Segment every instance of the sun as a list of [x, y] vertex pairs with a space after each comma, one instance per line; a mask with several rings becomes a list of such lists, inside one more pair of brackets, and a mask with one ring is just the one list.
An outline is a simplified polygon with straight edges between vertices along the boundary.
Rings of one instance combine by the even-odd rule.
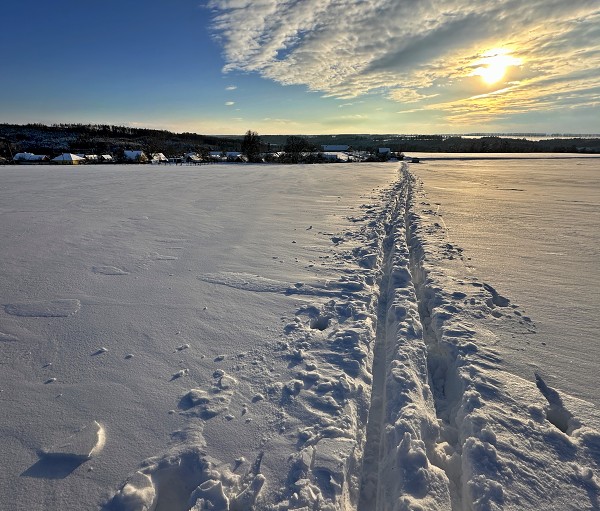
[[490, 63], [483, 67], [479, 68], [479, 74], [484, 82], [490, 85], [495, 83], [501, 80], [504, 76], [506, 72], [507, 66], [500, 62], [495, 63]]
[[509, 67], [513, 66], [517, 66], [522, 63], [522, 59], [510, 55], [509, 50], [503, 49], [494, 49], [486, 52], [476, 61], [473, 64], [476, 68], [472, 71], [471, 76], [480, 76], [485, 83], [489, 85], [495, 84], [503, 79]]

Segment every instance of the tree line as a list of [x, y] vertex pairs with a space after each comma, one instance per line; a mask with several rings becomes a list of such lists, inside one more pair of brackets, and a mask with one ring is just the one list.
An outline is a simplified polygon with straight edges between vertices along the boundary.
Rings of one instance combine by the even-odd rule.
[[350, 134], [328, 135], [269, 135], [259, 136], [256, 131], [248, 130], [244, 136], [220, 137], [186, 132], [174, 133], [164, 130], [102, 124], [88, 124], [66, 123], [47, 125], [36, 123], [17, 125], [0, 123], [0, 155], [8, 159], [11, 153], [28, 151], [38, 154], [56, 155], [64, 152], [106, 154], [116, 154], [126, 149], [144, 151], [148, 153], [161, 152], [169, 157], [176, 157], [191, 151], [206, 155], [209, 151], [230, 152], [241, 151], [249, 161], [272, 160], [277, 152], [277, 161], [284, 163], [315, 162], [323, 161], [319, 151], [322, 145], [349, 145], [353, 150], [370, 152], [376, 159], [378, 147], [386, 147], [396, 153], [416, 151], [427, 152], [501, 153], [538, 152], [600, 153], [600, 138], [559, 138], [539, 140], [485, 136], [476, 138], [439, 135], [372, 135]]

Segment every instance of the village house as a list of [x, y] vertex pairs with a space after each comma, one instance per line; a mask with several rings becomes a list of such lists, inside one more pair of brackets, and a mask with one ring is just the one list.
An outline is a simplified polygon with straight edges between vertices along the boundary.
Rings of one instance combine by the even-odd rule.
[[212, 160], [217, 161], [221, 161], [226, 160], [226, 157], [223, 151], [210, 151], [209, 154], [209, 158]]
[[51, 161], [56, 164], [75, 165], [85, 163], [85, 158], [71, 153], [64, 153], [52, 159]]
[[190, 164], [198, 164], [203, 163], [203, 161], [199, 154], [195, 152], [187, 152], [183, 157], [184, 162]]
[[148, 162], [148, 158], [144, 152], [140, 150], [124, 150], [124, 159], [129, 162], [145, 163]]
[[165, 164], [169, 163], [169, 159], [162, 153], [152, 153], [150, 157], [150, 163], [153, 164]]
[[32, 153], [26, 152], [22, 152], [14, 155], [13, 160], [18, 163], [38, 164], [47, 162], [49, 158], [45, 155], [36, 155]]

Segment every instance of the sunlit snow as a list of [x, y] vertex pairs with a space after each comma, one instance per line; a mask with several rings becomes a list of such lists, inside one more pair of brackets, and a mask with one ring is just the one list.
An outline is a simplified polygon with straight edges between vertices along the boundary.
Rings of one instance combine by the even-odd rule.
[[491, 161], [313, 165], [214, 165], [198, 167], [94, 166], [71, 168], [25, 166], [0, 168], [0, 392], [0, 430], [4, 468], [0, 473], [0, 507], [14, 510], [79, 509], [178, 511], [189, 510], [480, 510], [597, 509], [600, 496], [600, 419], [595, 368], [599, 350], [596, 336], [599, 160], [539, 160], [516, 163], [510, 160]]

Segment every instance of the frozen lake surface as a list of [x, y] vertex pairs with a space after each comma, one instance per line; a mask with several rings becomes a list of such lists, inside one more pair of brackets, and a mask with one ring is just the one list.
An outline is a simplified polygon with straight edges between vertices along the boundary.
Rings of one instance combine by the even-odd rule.
[[597, 393], [598, 327], [598, 160], [487, 161], [279, 166], [275, 165], [22, 167], [0, 167], [0, 436], [4, 469], [0, 473], [0, 508], [15, 510], [98, 510], [153, 511], [246, 510], [381, 511], [391, 509], [462, 510], [597, 510], [600, 497], [600, 418]]

